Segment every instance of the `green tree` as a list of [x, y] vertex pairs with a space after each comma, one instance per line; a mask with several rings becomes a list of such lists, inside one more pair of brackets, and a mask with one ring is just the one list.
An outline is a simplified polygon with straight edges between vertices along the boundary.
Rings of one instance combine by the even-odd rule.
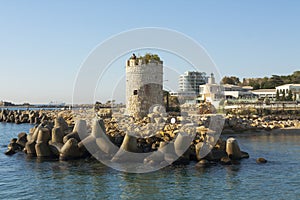
[[279, 90], [276, 90], [276, 101], [279, 101], [280, 99], [280, 97]]
[[147, 63], [151, 60], [155, 60], [160, 62], [161, 61], [160, 57], [156, 54], [147, 53], [143, 56], [140, 56], [139, 59], [141, 59], [145, 60], [146, 64]]
[[238, 77], [232, 76], [228, 77], [226, 76], [222, 78], [221, 83], [221, 84], [225, 84], [238, 85], [241, 83]]
[[289, 90], [288, 93], [288, 95], [286, 99], [288, 101], [293, 101], [293, 94], [291, 90]]
[[286, 100], [286, 93], [284, 88], [282, 91], [282, 95], [281, 100], [284, 101]]
[[270, 84], [272, 87], [272, 88], [276, 87], [280, 85], [283, 85], [284, 83], [284, 81], [283, 81], [281, 76], [276, 75], [272, 75], [272, 76], [269, 80]]

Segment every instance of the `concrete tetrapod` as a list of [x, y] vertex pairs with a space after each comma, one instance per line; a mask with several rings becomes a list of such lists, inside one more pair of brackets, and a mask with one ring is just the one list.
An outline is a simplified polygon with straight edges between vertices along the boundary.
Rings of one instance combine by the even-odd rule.
[[81, 138], [81, 140], [88, 136], [89, 135], [87, 131], [87, 125], [85, 120], [77, 120], [73, 129], [73, 132], [77, 132], [78, 133], [80, 138]]
[[129, 134], [126, 134], [123, 141], [121, 146], [118, 151], [114, 156], [111, 161], [114, 162], [143, 162], [144, 158], [141, 157], [143, 156], [139, 156], [138, 153], [140, 153], [137, 144], [137, 139], [136, 137]]
[[50, 139], [50, 133], [49, 129], [45, 128], [41, 128], [38, 133], [38, 137], [37, 138], [35, 147], [36, 155], [39, 157], [50, 157], [52, 154], [49, 147], [48, 142]]
[[60, 159], [63, 160], [76, 159], [81, 157], [82, 156], [82, 152], [80, 150], [78, 146], [78, 141], [74, 138], [70, 138], [63, 146], [61, 149], [60, 154]]
[[242, 157], [242, 153], [239, 147], [238, 143], [236, 139], [232, 137], [231, 137], [227, 139], [226, 144], [226, 152], [228, 156], [231, 160], [240, 160]]

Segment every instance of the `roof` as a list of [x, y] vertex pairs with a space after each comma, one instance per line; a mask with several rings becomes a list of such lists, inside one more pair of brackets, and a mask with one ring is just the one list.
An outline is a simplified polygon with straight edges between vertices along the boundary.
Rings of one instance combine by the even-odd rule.
[[256, 93], [260, 93], [273, 92], [275, 93], [276, 91], [276, 89], [257, 89], [259, 90], [254, 90], [251, 92]]
[[275, 88], [280, 87], [289, 86], [293, 86], [300, 87], [300, 84], [286, 84], [278, 86]]
[[223, 87], [230, 88], [242, 88], [240, 86], [229, 84], [222, 84]]

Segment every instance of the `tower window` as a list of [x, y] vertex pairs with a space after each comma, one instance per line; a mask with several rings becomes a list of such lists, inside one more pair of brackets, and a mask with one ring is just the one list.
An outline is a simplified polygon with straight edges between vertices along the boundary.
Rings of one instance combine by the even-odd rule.
[[137, 95], [138, 91], [136, 90], [134, 90], [133, 93], [133, 95]]

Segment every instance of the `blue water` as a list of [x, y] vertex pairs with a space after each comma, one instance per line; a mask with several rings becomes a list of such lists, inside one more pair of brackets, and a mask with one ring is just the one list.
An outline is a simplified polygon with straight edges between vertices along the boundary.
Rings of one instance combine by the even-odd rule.
[[[195, 169], [195, 163], [185, 166], [174, 167], [170, 166], [156, 172], [145, 174], [130, 174], [113, 170], [96, 161], [86, 160], [67, 162], [51, 160], [45, 161], [27, 158], [22, 152], [11, 156], [7, 156], [3, 154], [10, 139], [22, 131], [27, 131], [33, 125], [25, 124], [20, 125], [0, 123], [0, 143], [1, 147], [0, 160], [0, 199], [300, 199], [300, 135], [279, 135], [243, 136], [237, 137], [241, 148], [249, 153], [251, 157], [242, 161], [240, 165], [228, 166], [218, 165], [203, 169]], [[254, 161], [258, 157], [265, 157], [269, 162], [260, 166]]]

